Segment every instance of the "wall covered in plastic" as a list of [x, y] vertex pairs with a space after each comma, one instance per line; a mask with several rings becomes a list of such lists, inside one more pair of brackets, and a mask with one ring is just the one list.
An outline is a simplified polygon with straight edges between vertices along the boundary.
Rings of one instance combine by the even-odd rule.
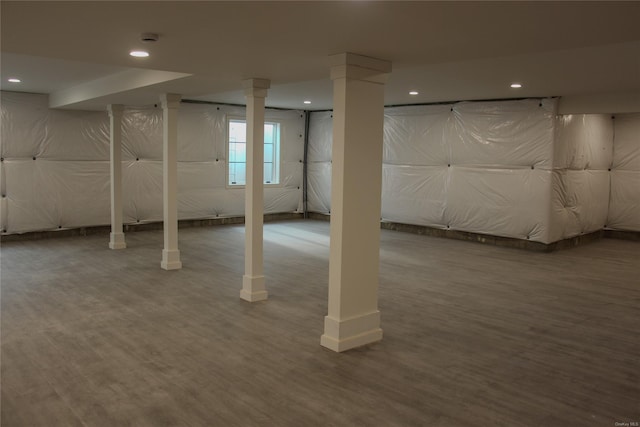
[[[555, 109], [556, 100], [527, 100], [521, 101], [460, 103], [445, 105], [385, 108], [382, 207], [382, 220], [540, 241], [548, 241]], [[315, 113], [311, 115], [309, 146], [309, 209], [325, 213], [330, 211], [330, 178], [331, 113]]]
[[549, 204], [551, 158], [556, 104], [554, 100], [527, 100], [523, 101], [460, 103], [447, 105], [390, 108], [385, 110], [382, 218], [391, 221], [417, 224], [440, 228], [543, 241], [547, 239], [548, 230], [545, 226]]
[[603, 229], [606, 226], [609, 202], [610, 180], [609, 170], [611, 166], [613, 149], [613, 122], [610, 115], [566, 115], [557, 117], [557, 129], [554, 154], [553, 190], [551, 204], [551, 230], [550, 241], [556, 241]]
[[[548, 243], [601, 229], [605, 226], [631, 230], [638, 226], [638, 182], [638, 166], [630, 158], [640, 161], [638, 118], [616, 119], [616, 129], [622, 125], [626, 132], [621, 143], [626, 149], [618, 163], [613, 145], [613, 124], [609, 115], [556, 116], [556, 99], [488, 102], [473, 102], [444, 105], [385, 108], [382, 207], [382, 220], [522, 239]], [[311, 114], [308, 154], [308, 206], [310, 211], [330, 213], [332, 117], [330, 112]], [[612, 204], [616, 217], [609, 216], [609, 186], [612, 155], [614, 166], [611, 174]], [[635, 192], [635, 202], [628, 202], [630, 192]]]
[[311, 212], [330, 213], [331, 179], [332, 137], [332, 112], [313, 112], [310, 116], [307, 159], [307, 210]]
[[[109, 118], [107, 112], [94, 112], [49, 110], [46, 95], [40, 95], [3, 92], [1, 102], [0, 187], [1, 191], [0, 220], [5, 234], [110, 224], [109, 135]], [[182, 103], [179, 111], [178, 134], [178, 206], [180, 219], [189, 219], [244, 215], [244, 189], [226, 187], [226, 121], [228, 117], [244, 118], [245, 108], [237, 107]], [[162, 221], [162, 108], [125, 108], [123, 119], [123, 217], [125, 223]], [[304, 143], [304, 117], [300, 111], [267, 110], [266, 119], [281, 122], [281, 184], [265, 188], [265, 213], [301, 211]]]
[[611, 195], [607, 223], [607, 228], [622, 230], [640, 231], [640, 114], [627, 114], [623, 115], [616, 115], [614, 121], [614, 137], [613, 160], [611, 168]]

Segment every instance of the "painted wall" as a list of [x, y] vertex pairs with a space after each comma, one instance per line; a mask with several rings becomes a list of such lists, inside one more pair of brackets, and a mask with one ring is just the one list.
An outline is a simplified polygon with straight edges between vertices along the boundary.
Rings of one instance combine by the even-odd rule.
[[[5, 234], [110, 224], [109, 147], [109, 118], [107, 112], [49, 110], [46, 95], [3, 92], [1, 101], [0, 190], [2, 194], [0, 209], [0, 222]], [[178, 137], [178, 205], [180, 219], [238, 216], [244, 214], [244, 189], [226, 188], [226, 121], [228, 116], [245, 117], [245, 108], [237, 107], [182, 103], [179, 112]], [[123, 217], [125, 223], [162, 221], [162, 108], [152, 106], [148, 108], [126, 108], [123, 117]], [[265, 213], [301, 211], [304, 143], [304, 117], [301, 111], [266, 110], [266, 119], [281, 121], [281, 185], [265, 188]]]

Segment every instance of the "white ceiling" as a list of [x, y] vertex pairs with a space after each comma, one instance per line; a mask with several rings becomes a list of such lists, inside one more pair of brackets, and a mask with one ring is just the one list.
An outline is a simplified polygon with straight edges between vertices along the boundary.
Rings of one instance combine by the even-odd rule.
[[[561, 105], [574, 112], [609, 112], [640, 111], [640, 2], [528, 2], [268, 1], [198, 2], [176, 1], [104, 1], [62, 2], [1, 1], [1, 89], [50, 94], [50, 105], [57, 108], [104, 109], [108, 103], [142, 105], [156, 103], [160, 93], [181, 93], [182, 98], [244, 104], [240, 81], [255, 77], [273, 81], [266, 103], [270, 106], [303, 109], [331, 109], [332, 97], [328, 55], [351, 52], [393, 61], [393, 71], [386, 86], [386, 105], [460, 100], [523, 97], [563, 96]], [[141, 32], [159, 33], [159, 41], [152, 44], [139, 41]], [[127, 54], [134, 48], [150, 50], [150, 58], [134, 59]], [[22, 84], [7, 83], [7, 77], [21, 77]], [[517, 91], [508, 85], [516, 80], [525, 86]], [[408, 90], [419, 90], [420, 96], [409, 96]], [[301, 102], [306, 99], [313, 101], [308, 107]]]

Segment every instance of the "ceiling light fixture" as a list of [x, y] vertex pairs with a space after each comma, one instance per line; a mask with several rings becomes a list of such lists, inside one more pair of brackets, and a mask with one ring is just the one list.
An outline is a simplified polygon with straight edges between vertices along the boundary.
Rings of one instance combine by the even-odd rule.
[[413, 96], [417, 95], [420, 93], [417, 91], [410, 91], [409, 94]]
[[512, 83], [510, 86], [510, 87], [515, 89], [523, 87], [522, 86], [522, 84], [518, 83]]
[[129, 52], [130, 56], [142, 58], [144, 57], [148, 57], [150, 52], [138, 50], [134, 50], [134, 51]]
[[21, 81], [20, 79], [16, 78], [8, 78], [8, 82], [15, 83], [20, 83]]
[[306, 100], [302, 102], [305, 104], [311, 104], [311, 101], [310, 100]]

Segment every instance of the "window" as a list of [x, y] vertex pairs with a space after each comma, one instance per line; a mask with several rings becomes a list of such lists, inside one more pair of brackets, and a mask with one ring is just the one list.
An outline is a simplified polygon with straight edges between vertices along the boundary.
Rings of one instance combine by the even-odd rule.
[[[246, 183], [246, 120], [231, 119], [228, 123], [228, 185], [233, 186], [244, 186]], [[279, 184], [280, 174], [280, 124], [273, 122], [266, 122], [264, 126], [264, 184]]]

